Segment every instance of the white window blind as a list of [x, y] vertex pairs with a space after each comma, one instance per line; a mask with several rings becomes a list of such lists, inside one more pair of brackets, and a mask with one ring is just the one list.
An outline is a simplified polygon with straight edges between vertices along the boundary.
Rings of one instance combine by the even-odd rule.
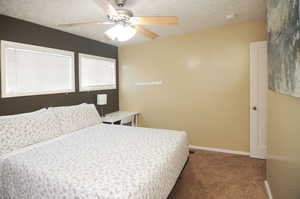
[[12, 42], [1, 41], [1, 64], [2, 86], [2, 97], [9, 97], [34, 95], [69, 92], [75, 92], [74, 81], [74, 54], [73, 52], [54, 49], [30, 45]]
[[116, 60], [114, 59], [95, 56], [82, 54], [79, 54], [79, 59], [80, 91], [98, 90], [113, 89], [117, 88], [116, 87]]

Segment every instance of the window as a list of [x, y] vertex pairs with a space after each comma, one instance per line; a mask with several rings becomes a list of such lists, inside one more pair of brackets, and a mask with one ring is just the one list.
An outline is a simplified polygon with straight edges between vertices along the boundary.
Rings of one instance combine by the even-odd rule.
[[74, 79], [74, 54], [73, 52], [54, 49], [30, 45], [5, 41], [1, 41], [1, 69], [2, 91], [2, 97], [10, 97], [34, 95], [70, 92], [75, 92]]
[[101, 90], [112, 89], [116, 89], [116, 60], [114, 59], [101, 57], [82, 54], [79, 54], [79, 63], [80, 91]]

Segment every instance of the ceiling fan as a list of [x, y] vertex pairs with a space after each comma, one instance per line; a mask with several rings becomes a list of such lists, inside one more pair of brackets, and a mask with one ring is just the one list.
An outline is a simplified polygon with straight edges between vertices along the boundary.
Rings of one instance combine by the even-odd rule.
[[132, 11], [123, 8], [126, 3], [126, 0], [115, 0], [116, 5], [120, 8], [115, 9], [108, 0], [94, 0], [105, 12], [107, 15], [107, 21], [97, 21], [80, 23], [66, 24], [58, 25], [65, 27], [71, 27], [84, 25], [109, 24], [117, 24], [105, 32], [106, 37], [107, 37], [111, 40], [126, 41], [133, 37], [137, 32], [143, 35], [148, 38], [153, 39], [159, 37], [159, 35], [143, 27], [142, 25], [155, 25], [170, 26], [178, 24], [178, 18], [175, 16], [149, 16], [135, 17]]

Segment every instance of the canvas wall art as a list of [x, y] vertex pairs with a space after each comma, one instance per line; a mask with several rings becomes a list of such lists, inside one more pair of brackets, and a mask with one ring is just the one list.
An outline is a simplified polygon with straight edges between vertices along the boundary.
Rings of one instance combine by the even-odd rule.
[[269, 87], [271, 90], [296, 97], [300, 97], [300, 0], [267, 0], [268, 14], [267, 13], [268, 29], [268, 54], [269, 76]]

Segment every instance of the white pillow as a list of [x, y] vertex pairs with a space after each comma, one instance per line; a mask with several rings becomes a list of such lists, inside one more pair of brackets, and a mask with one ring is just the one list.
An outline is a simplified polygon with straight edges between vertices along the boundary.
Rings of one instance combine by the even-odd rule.
[[68, 133], [84, 128], [95, 125], [101, 123], [101, 118], [98, 113], [94, 104], [79, 104], [81, 105], [69, 106], [58, 107], [54, 107], [48, 108], [52, 110], [58, 119], [59, 120], [61, 129], [64, 134]]
[[0, 116], [0, 156], [7, 153], [11, 152], [29, 145], [41, 142], [58, 136], [62, 134], [58, 121], [53, 112], [49, 111], [46, 109], [41, 109], [41, 110], [29, 113], [14, 115], [4, 116]]

